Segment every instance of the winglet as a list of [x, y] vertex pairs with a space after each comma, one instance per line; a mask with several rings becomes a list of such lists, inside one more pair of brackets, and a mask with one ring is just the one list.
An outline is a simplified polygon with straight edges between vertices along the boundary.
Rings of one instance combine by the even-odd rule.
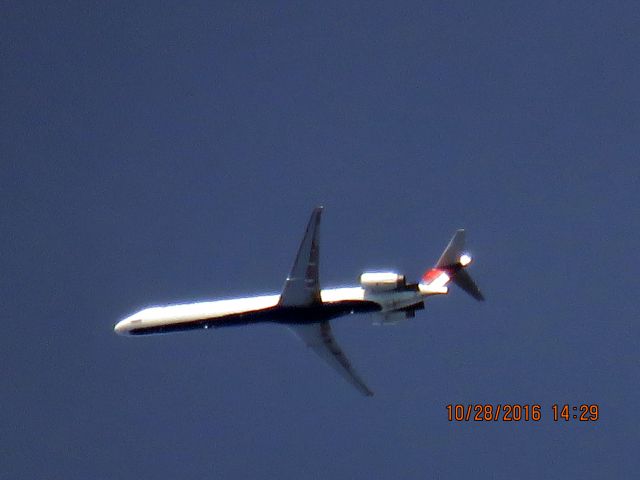
[[313, 210], [302, 241], [290, 273], [285, 282], [279, 302], [279, 306], [309, 306], [322, 302], [320, 293], [319, 276], [319, 230], [323, 206], [318, 206]]

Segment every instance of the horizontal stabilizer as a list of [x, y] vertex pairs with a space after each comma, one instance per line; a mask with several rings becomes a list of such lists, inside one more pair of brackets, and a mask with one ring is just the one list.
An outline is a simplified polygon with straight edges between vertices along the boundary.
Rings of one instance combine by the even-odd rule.
[[475, 283], [471, 277], [468, 272], [461, 268], [454, 274], [452, 280], [455, 284], [466, 292], [474, 298], [479, 301], [484, 301], [485, 299], [478, 287]]
[[435, 267], [425, 273], [419, 285], [420, 290], [424, 295], [444, 294], [448, 291], [446, 285], [451, 281], [478, 301], [485, 301], [484, 297], [470, 275], [466, 270], [472, 261], [472, 257], [465, 251], [465, 229], [459, 229], [455, 233], [437, 262]]

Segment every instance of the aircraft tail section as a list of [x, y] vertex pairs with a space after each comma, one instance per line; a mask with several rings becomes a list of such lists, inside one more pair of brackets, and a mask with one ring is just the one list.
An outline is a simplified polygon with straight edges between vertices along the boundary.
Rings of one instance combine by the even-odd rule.
[[447, 283], [452, 282], [474, 298], [479, 301], [484, 301], [484, 297], [476, 284], [466, 269], [472, 261], [471, 256], [464, 250], [465, 238], [465, 231], [462, 229], [457, 230], [439, 259], [434, 268], [427, 271], [422, 278], [419, 285], [420, 291], [426, 295], [443, 294], [448, 293]]

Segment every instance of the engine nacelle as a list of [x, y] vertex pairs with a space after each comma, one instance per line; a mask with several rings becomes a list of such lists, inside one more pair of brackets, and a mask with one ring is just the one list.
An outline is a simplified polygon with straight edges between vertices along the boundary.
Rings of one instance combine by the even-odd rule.
[[360, 277], [360, 283], [363, 288], [367, 290], [377, 290], [382, 291], [389, 290], [393, 290], [406, 285], [405, 276], [392, 272], [365, 272]]

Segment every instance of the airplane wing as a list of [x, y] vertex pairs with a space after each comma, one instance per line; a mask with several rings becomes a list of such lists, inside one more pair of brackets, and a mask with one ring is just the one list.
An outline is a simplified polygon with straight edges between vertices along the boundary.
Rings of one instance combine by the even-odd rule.
[[[322, 207], [317, 207], [313, 211], [290, 273], [285, 282], [278, 306], [284, 307], [311, 307], [322, 304], [320, 290], [318, 270], [319, 266], [319, 228], [321, 217]], [[292, 324], [288, 327], [295, 333], [324, 360], [364, 395], [369, 396], [374, 395], [357, 374], [333, 337], [329, 321], [325, 320], [318, 323], [300, 324]]]
[[306, 345], [314, 350], [316, 354], [324, 360], [359, 391], [366, 396], [373, 396], [372, 392], [354, 370], [349, 361], [333, 337], [331, 327], [329, 321], [323, 321], [318, 323], [289, 325], [290, 329], [300, 337], [304, 341]]
[[308, 306], [322, 303], [321, 300], [318, 271], [319, 265], [319, 229], [322, 207], [317, 207], [313, 211], [306, 230], [305, 235], [301, 243], [291, 271], [285, 282], [279, 303], [280, 306]]

